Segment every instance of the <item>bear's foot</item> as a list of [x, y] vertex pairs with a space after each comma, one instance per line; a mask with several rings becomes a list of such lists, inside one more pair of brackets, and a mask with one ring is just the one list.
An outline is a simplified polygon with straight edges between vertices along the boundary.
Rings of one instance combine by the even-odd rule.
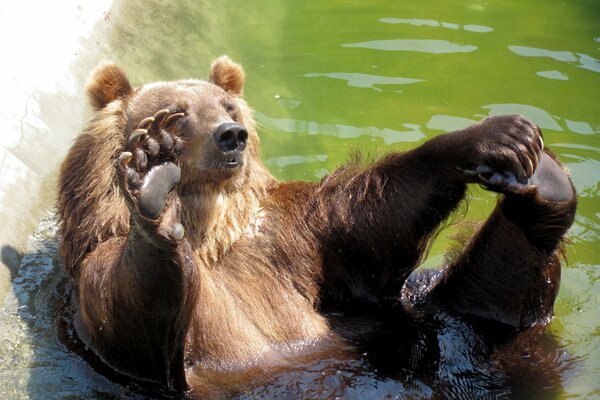
[[574, 192], [568, 176], [561, 166], [549, 155], [544, 153], [540, 159], [539, 165], [529, 181], [530, 184], [536, 186], [538, 195], [543, 199], [554, 202], [567, 202], [573, 200]]
[[[179, 112], [172, 113], [167, 108], [158, 112], [154, 116], [143, 119], [127, 139], [126, 150], [119, 157], [119, 164], [124, 174], [127, 192], [131, 201], [140, 215], [146, 219], [165, 225], [159, 220], [168, 201], [169, 195], [180, 179], [181, 173], [178, 163], [178, 158], [181, 153], [183, 146], [181, 139], [170, 132], [176, 121], [185, 115]], [[183, 236], [183, 227], [172, 214], [168, 226], [162, 228], [171, 239], [180, 240]]]

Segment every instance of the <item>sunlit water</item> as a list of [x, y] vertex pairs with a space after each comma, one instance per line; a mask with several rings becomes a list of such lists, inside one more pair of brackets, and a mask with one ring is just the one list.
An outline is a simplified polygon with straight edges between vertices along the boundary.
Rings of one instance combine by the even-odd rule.
[[[580, 204], [570, 239], [560, 292], [550, 330], [570, 361], [560, 373], [559, 398], [580, 399], [600, 398], [600, 8], [595, 1], [464, 2], [460, 1], [375, 4], [357, 1], [334, 2], [232, 1], [198, 3], [124, 0], [112, 9], [109, 42], [105, 43], [136, 84], [158, 80], [206, 76], [211, 59], [225, 52], [244, 65], [247, 75], [246, 96], [260, 125], [264, 162], [279, 179], [317, 180], [348, 159], [348, 153], [358, 150], [368, 159], [389, 151], [409, 149], [438, 134], [461, 128], [490, 114], [523, 113], [542, 127], [546, 144], [551, 147], [570, 170], [579, 194]], [[134, 398], [136, 392], [104, 378], [57, 340], [55, 314], [61, 303], [65, 281], [56, 258], [55, 224], [51, 217], [43, 221], [30, 241], [30, 251], [24, 256], [10, 295], [0, 309], [0, 398]], [[323, 360], [299, 370], [279, 374], [263, 386], [248, 388], [248, 396], [334, 397], [375, 398], [407, 392], [399, 381], [381, 379], [360, 360]], [[495, 202], [494, 196], [474, 187], [466, 219], [483, 219]], [[447, 235], [442, 235], [433, 247], [425, 266], [438, 266], [448, 245]], [[430, 387], [409, 388], [426, 399]]]

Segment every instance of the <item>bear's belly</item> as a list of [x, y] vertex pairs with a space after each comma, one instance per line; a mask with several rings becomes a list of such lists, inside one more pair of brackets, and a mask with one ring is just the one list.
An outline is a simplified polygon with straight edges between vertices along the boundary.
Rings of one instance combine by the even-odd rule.
[[226, 370], [241, 369], [256, 365], [278, 365], [287, 357], [310, 353], [320, 346], [323, 341], [328, 341], [332, 335], [325, 318], [316, 311], [311, 303], [295, 289], [291, 283], [275, 275], [263, 275], [256, 271], [250, 271], [248, 276], [242, 276], [221, 271], [210, 271], [206, 270], [201, 273], [200, 295], [187, 337], [186, 346], [186, 353], [189, 363], [216, 370]]

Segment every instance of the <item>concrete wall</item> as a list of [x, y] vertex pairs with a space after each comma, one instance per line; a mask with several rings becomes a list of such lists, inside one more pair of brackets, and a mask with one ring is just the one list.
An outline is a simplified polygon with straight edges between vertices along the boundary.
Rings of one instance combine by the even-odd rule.
[[87, 107], [83, 90], [88, 72], [100, 61], [110, 57], [107, 41], [112, 29], [112, 0], [76, 0], [44, 1], [22, 0], [1, 2], [0, 7], [0, 47], [3, 55], [0, 64], [0, 219], [1, 223], [0, 234], [1, 257], [0, 272], [0, 304], [10, 288], [11, 279], [19, 265], [28, 237], [44, 212], [52, 208], [55, 197], [55, 180], [57, 169], [73, 138], [82, 129]]

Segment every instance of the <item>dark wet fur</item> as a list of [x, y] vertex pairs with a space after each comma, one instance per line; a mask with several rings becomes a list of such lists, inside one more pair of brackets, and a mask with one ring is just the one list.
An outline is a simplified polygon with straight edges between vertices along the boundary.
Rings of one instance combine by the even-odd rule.
[[[473, 385], [489, 371], [505, 371], [505, 383], [517, 378], [510, 369], [523, 367], [519, 353], [537, 354], [544, 346], [544, 327], [549, 323], [560, 280], [560, 242], [573, 221], [577, 200], [570, 180], [543, 146], [541, 133], [535, 124], [517, 115], [491, 117], [463, 130], [438, 136], [411, 151], [387, 155], [368, 165], [348, 163], [318, 183], [276, 181], [260, 161], [258, 138], [250, 110], [242, 98], [243, 69], [225, 57], [214, 62], [209, 82], [191, 80], [157, 84], [133, 90], [124, 75], [114, 64], [97, 69], [87, 90], [98, 112], [88, 128], [76, 141], [61, 168], [58, 206], [62, 238], [61, 254], [71, 278], [78, 336], [108, 364], [123, 374], [158, 383], [177, 394], [192, 386], [194, 396], [226, 394], [229, 386], [275, 374], [314, 353], [323, 359], [337, 354], [347, 344], [343, 333], [331, 328], [322, 312], [332, 310], [375, 318], [385, 345], [370, 353], [373, 366], [383, 357], [386, 371], [416, 377], [415, 381], [435, 388], [430, 397], [462, 397], [454, 390], [474, 373]], [[458, 256], [436, 273], [413, 274], [438, 229], [461, 204], [470, 181], [502, 194], [495, 210]], [[218, 132], [223, 123], [236, 125], [235, 149]], [[537, 361], [540, 371], [558, 371], [543, 355]], [[533, 177], [534, 184], [556, 186], [546, 191], [527, 183]], [[372, 346], [361, 339], [349, 339], [359, 346]], [[536, 168], [549, 173], [536, 180]], [[386, 361], [386, 351], [395, 356]]]

